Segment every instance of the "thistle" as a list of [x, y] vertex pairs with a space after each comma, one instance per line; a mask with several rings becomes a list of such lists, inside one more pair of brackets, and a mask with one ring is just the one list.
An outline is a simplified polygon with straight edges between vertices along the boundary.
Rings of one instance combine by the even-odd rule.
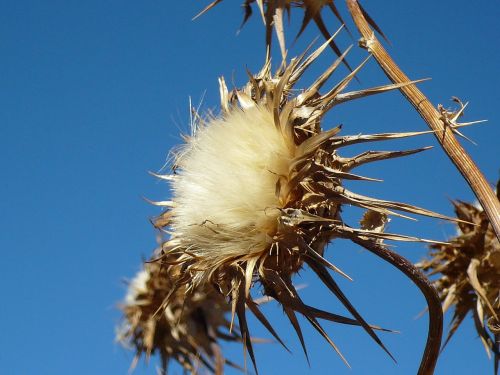
[[[261, 285], [263, 293], [279, 302], [297, 334], [307, 357], [306, 348], [296, 313], [302, 314], [347, 363], [337, 347], [323, 329], [318, 319], [345, 324], [360, 325], [385, 351], [389, 353], [374, 331], [377, 327], [368, 324], [340, 289], [329, 270], [348, 278], [346, 274], [325, 258], [325, 246], [334, 238], [347, 238], [366, 247], [384, 258], [397, 266], [414, 279], [420, 277], [411, 265], [385, 249], [382, 240], [425, 241], [419, 238], [383, 232], [389, 215], [406, 217], [404, 212], [446, 219], [450, 218], [408, 204], [372, 198], [349, 191], [343, 185], [343, 180], [377, 181], [351, 172], [354, 168], [367, 163], [413, 154], [427, 149], [400, 151], [367, 151], [353, 157], [342, 157], [339, 153], [342, 148], [355, 144], [409, 137], [423, 133], [391, 133], [349, 136], [338, 136], [342, 126], [327, 130], [321, 130], [321, 120], [330, 109], [343, 102], [399, 88], [404, 85], [387, 85], [359, 91], [345, 92], [346, 87], [367, 60], [322, 95], [319, 91], [346, 56], [347, 50], [307, 89], [298, 92], [293, 88], [304, 72], [328, 45], [328, 41], [308, 56], [303, 55], [284, 64], [273, 75], [269, 58], [258, 74], [249, 77], [249, 82], [241, 89], [228, 92], [224, 78], [220, 78], [221, 114], [203, 119], [198, 114], [190, 136], [185, 136], [185, 144], [174, 152], [173, 174], [157, 176], [171, 183], [173, 195], [172, 200], [155, 203], [167, 209], [158, 219], [168, 236], [161, 249], [165, 260], [173, 256], [183, 271], [175, 285], [180, 291], [193, 291], [211, 284], [231, 303], [232, 320], [237, 315], [243, 341], [255, 367], [255, 361], [246, 314], [248, 308], [279, 342], [283, 343], [252, 297], [252, 285]], [[307, 264], [355, 318], [351, 319], [305, 305], [292, 282], [292, 277]], [[351, 227], [341, 219], [342, 206], [346, 204], [366, 209], [360, 228]], [[440, 321], [435, 336], [428, 344], [440, 346]], [[423, 365], [427, 370], [435, 364], [435, 356]], [[166, 296], [165, 305], [170, 303]]]
[[[473, 315], [475, 327], [488, 355], [493, 351], [495, 373], [497, 373], [500, 360], [500, 244], [482, 207], [459, 201], [453, 202], [457, 217], [465, 222], [458, 222], [458, 234], [446, 244], [436, 244], [430, 246], [429, 258], [418, 264], [429, 276], [440, 274], [439, 278], [435, 280], [434, 284], [440, 295], [444, 312], [454, 305], [454, 311], [447, 337], [444, 345], [447, 344], [469, 312]], [[497, 185], [497, 195], [499, 195], [499, 190]]]
[[[173, 281], [178, 279], [182, 271], [178, 265], [167, 265], [156, 262], [152, 262], [144, 264], [144, 269], [139, 272], [129, 285], [127, 297], [121, 307], [124, 315], [124, 321], [117, 333], [117, 339], [125, 346], [135, 348], [136, 355], [131, 367], [135, 367], [143, 353], [148, 361], [152, 354], [159, 353], [163, 372], [166, 373], [170, 361], [178, 362], [187, 372], [195, 373], [199, 366], [213, 373], [222, 375], [225, 364], [240, 368], [231, 361], [223, 357], [219, 344], [221, 340], [233, 342], [242, 340], [235, 332], [229, 332], [230, 322], [225, 318], [230, 307], [221, 295], [210, 287], [191, 293], [182, 288], [174, 288]], [[169, 302], [167, 306], [164, 302], [167, 298]]]

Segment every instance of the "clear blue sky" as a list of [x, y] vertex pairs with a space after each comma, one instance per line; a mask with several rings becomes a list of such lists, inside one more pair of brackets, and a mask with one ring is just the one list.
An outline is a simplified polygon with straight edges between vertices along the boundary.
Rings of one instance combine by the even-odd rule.
[[[161, 169], [170, 148], [180, 142], [179, 134], [189, 128], [188, 97], [206, 109], [218, 109], [217, 77], [223, 74], [237, 85], [244, 83], [245, 67], [255, 71], [264, 59], [262, 22], [255, 16], [237, 37], [242, 13], [238, 0], [227, 0], [210, 13], [192, 23], [191, 19], [208, 1], [146, 1], [76, 0], [30, 1], [0, 1], [0, 171], [0, 226], [1, 271], [0, 276], [0, 375], [81, 375], [126, 374], [133, 354], [114, 344], [114, 328], [121, 316], [115, 307], [126, 291], [122, 279], [132, 277], [155, 246], [155, 234], [148, 219], [160, 212], [141, 198], [167, 199], [168, 189], [146, 173]], [[499, 26], [500, 9], [497, 1], [434, 1], [378, 2], [366, 0], [365, 5], [392, 41], [391, 52], [411, 78], [434, 78], [420, 86], [433, 102], [450, 106], [453, 95], [471, 102], [465, 120], [488, 119], [488, 123], [464, 130], [479, 146], [465, 145], [492, 184], [499, 176], [500, 75]], [[262, 374], [414, 374], [418, 366], [426, 335], [426, 317], [414, 319], [426, 304], [418, 292], [401, 274], [366, 252], [346, 242], [334, 242], [327, 256], [353, 277], [354, 283], [339, 281], [367, 321], [402, 331], [396, 335], [380, 335], [399, 362], [396, 366], [360, 329], [324, 325], [352, 365], [350, 371], [318, 335], [304, 325], [312, 365], [310, 369], [279, 308], [270, 303], [265, 311], [294, 352], [290, 355], [274, 344], [257, 345], [256, 354]], [[417, 204], [450, 215], [449, 198], [473, 199], [469, 189], [438, 147], [423, 154], [364, 168], [360, 173], [384, 179], [384, 183], [359, 183], [349, 185], [358, 192]], [[398, 92], [345, 105], [334, 110], [326, 126], [344, 123], [344, 134], [351, 133], [426, 129], [425, 125]], [[436, 374], [487, 374], [492, 368], [468, 318], [440, 359]], [[415, 223], [394, 218], [389, 230], [442, 240], [455, 232], [451, 224], [422, 219]], [[309, 303], [340, 313], [345, 311], [309, 272], [304, 272], [296, 282], [309, 284], [302, 294]], [[411, 140], [387, 143], [377, 148], [395, 149], [437, 145], [430, 135]], [[386, 82], [373, 60], [360, 76], [362, 87]], [[408, 244], [396, 247], [400, 253], [417, 262], [426, 252], [424, 245]], [[318, 34], [312, 26], [290, 52], [296, 54]], [[318, 75], [334, 55], [328, 50], [315, 68]], [[136, 375], [154, 374], [154, 365], [139, 364]], [[250, 322], [255, 336], [268, 337], [256, 321]], [[233, 360], [242, 363], [241, 348], [229, 348]], [[364, 56], [357, 47], [350, 60], [354, 64]], [[301, 16], [293, 14], [291, 32], [296, 30]], [[353, 42], [344, 34], [339, 42], [344, 47]], [[329, 18], [330, 29], [335, 30], [337, 22]], [[348, 19], [342, 0], [338, 5]]]

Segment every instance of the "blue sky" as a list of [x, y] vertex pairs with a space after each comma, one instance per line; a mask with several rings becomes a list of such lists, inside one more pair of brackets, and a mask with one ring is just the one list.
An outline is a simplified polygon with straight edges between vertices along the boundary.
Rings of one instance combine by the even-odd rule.
[[[105, 374], [126, 374], [133, 354], [114, 344], [114, 328], [121, 318], [116, 306], [126, 292], [122, 279], [132, 277], [155, 246], [155, 234], [148, 220], [160, 212], [142, 198], [167, 199], [169, 189], [146, 173], [162, 168], [170, 148], [181, 141], [179, 134], [189, 129], [189, 97], [203, 109], [218, 109], [217, 77], [223, 75], [236, 85], [244, 84], [245, 68], [256, 71], [264, 60], [263, 31], [259, 17], [253, 17], [237, 37], [242, 13], [238, 0], [229, 0], [194, 22], [190, 19], [209, 1], [52, 0], [46, 1], [0, 1], [0, 169], [3, 175], [0, 191], [1, 304], [0, 373], [13, 375], [54, 374], [96, 375]], [[464, 130], [479, 146], [463, 143], [492, 184], [499, 176], [499, 85], [500, 51], [495, 47], [500, 37], [498, 4], [494, 1], [474, 2], [459, 0], [396, 2], [376, 8], [374, 0], [364, 4], [391, 40], [389, 51], [411, 78], [433, 78], [420, 86], [433, 102], [451, 106], [451, 95], [470, 102], [465, 120], [489, 119], [488, 123]], [[402, 331], [381, 336], [398, 361], [397, 365], [359, 329], [324, 325], [351, 364], [350, 371], [318, 335], [303, 324], [312, 362], [310, 369], [278, 306], [270, 304], [264, 308], [293, 352], [292, 356], [273, 343], [255, 347], [261, 374], [415, 374], [426, 338], [426, 317], [414, 319], [426, 304], [418, 292], [400, 273], [354, 245], [336, 240], [329, 248], [328, 257], [353, 277], [354, 283], [338, 281], [368, 321]], [[473, 199], [467, 186], [438, 147], [423, 154], [364, 168], [359, 173], [384, 179], [384, 183], [355, 183], [349, 187], [363, 194], [408, 202], [451, 215], [450, 198]], [[428, 129], [398, 92], [345, 105], [334, 110], [324, 126], [344, 124], [344, 134]], [[492, 368], [468, 318], [440, 358], [436, 374], [485, 374]], [[453, 225], [421, 218], [417, 223], [394, 218], [390, 231], [443, 240], [454, 233]], [[345, 311], [308, 271], [296, 280], [309, 286], [302, 291], [305, 301], [341, 314]], [[387, 82], [373, 60], [360, 75], [361, 84], [353, 83], [353, 89]], [[437, 144], [430, 135], [386, 144], [376, 148], [399, 149]], [[397, 251], [415, 262], [427, 252], [422, 244], [397, 245]], [[298, 54], [318, 34], [313, 25], [291, 49], [290, 55]], [[316, 75], [335, 57], [328, 50], [313, 69]], [[139, 364], [135, 374], [154, 374], [154, 362], [149, 367]], [[242, 362], [241, 348], [226, 348], [236, 362]], [[294, 12], [289, 36], [296, 32], [301, 16]], [[267, 336], [256, 321], [250, 322], [255, 336]], [[356, 47], [349, 60], [359, 63], [364, 53]], [[343, 48], [352, 42], [345, 33], [338, 41]], [[338, 23], [328, 18], [331, 31]], [[345, 4], [338, 4], [347, 19]]]

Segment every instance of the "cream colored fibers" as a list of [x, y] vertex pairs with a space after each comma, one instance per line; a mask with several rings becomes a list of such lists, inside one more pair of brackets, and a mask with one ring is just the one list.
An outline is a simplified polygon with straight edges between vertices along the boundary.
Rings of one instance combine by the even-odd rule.
[[188, 139], [176, 162], [179, 171], [178, 178], [173, 179], [172, 185], [175, 205], [173, 212], [171, 226], [177, 237], [188, 238], [195, 251], [215, 260], [230, 257], [240, 257], [256, 252], [261, 252], [270, 246], [278, 224], [279, 210], [284, 204], [276, 194], [276, 186], [280, 176], [287, 176], [297, 148], [291, 141], [287, 141], [281, 132], [274, 124], [272, 114], [264, 107], [257, 106], [244, 110], [235, 110], [219, 119], [215, 119], [197, 128], [195, 136]]

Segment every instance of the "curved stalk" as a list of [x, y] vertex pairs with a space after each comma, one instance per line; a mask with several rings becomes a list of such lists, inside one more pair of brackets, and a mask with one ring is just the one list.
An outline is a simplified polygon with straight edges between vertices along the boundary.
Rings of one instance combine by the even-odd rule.
[[[401, 92], [417, 111], [432, 130], [445, 152], [470, 186], [488, 216], [497, 237], [500, 241], [500, 204], [495, 194], [483, 175], [473, 161], [454, 136], [453, 124], [448, 124], [443, 121], [442, 115], [413, 83], [400, 88]], [[392, 59], [376, 37], [365, 18], [357, 0], [346, 0], [349, 11], [362, 37], [360, 44], [370, 52], [392, 82], [398, 84], [411, 82], [410, 80]]]
[[354, 238], [349, 238], [354, 242], [360, 245], [397, 268], [413, 281], [423, 294], [427, 302], [429, 315], [429, 323], [428, 334], [425, 348], [417, 375], [432, 375], [434, 371], [440, 351], [443, 327], [443, 314], [440, 300], [437, 292], [427, 277], [409, 261], [407, 259], [388, 249], [381, 243], [366, 239]]

